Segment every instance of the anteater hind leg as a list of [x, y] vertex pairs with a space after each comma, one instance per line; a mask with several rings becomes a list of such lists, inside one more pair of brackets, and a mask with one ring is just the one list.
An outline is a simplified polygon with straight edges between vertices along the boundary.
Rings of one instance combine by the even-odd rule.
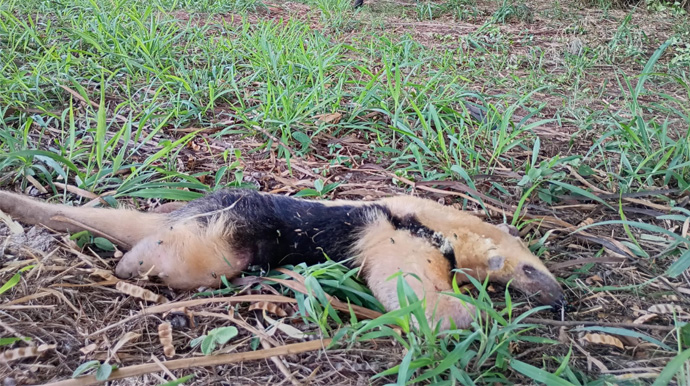
[[458, 299], [441, 292], [452, 292], [450, 264], [439, 250], [422, 238], [412, 235], [408, 230], [395, 230], [389, 222], [382, 219], [369, 226], [357, 246], [360, 252], [358, 261], [361, 265], [368, 285], [376, 297], [388, 311], [399, 308], [397, 285], [398, 279], [390, 276], [402, 272], [407, 283], [420, 299], [425, 298], [427, 319], [434, 324], [440, 322], [442, 330], [449, 328], [451, 319], [458, 328], [470, 327], [475, 313], [473, 306], [464, 304]]
[[221, 283], [221, 276], [224, 275], [228, 278], [235, 276], [248, 266], [249, 256], [233, 250], [227, 234], [227, 225], [218, 221], [205, 225], [193, 220], [170, 223], [155, 234], [142, 240], [123, 256], [116, 269], [116, 276], [123, 278], [129, 278], [145, 273], [159, 277], [172, 288], [189, 289], [201, 287], [218, 287]]

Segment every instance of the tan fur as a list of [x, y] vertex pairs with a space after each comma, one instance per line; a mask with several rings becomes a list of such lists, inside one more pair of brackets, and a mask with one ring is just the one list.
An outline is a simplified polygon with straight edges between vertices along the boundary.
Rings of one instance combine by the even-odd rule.
[[[0, 192], [0, 209], [22, 221], [34, 224], [41, 224], [58, 231], [93, 230], [131, 250], [123, 256], [116, 269], [117, 277], [129, 278], [145, 274], [158, 276], [172, 288], [219, 287], [221, 275], [231, 279], [252, 264], [253, 256], [243, 255], [234, 250], [231, 242], [234, 224], [221, 214], [204, 227], [190, 218], [173, 220], [164, 213], [144, 213], [120, 209], [77, 208], [64, 205], [51, 205], [7, 192]], [[412, 215], [428, 228], [443, 235], [453, 248], [456, 267], [481, 280], [487, 277], [502, 284], [512, 280], [512, 286], [539, 296], [542, 303], [551, 304], [563, 295], [554, 277], [537, 257], [533, 255], [519, 239], [510, 234], [510, 227], [491, 225], [472, 215], [432, 201], [408, 196], [383, 198], [375, 202], [388, 208], [393, 216]], [[423, 237], [416, 237], [404, 229], [397, 229], [382, 216], [366, 227], [351, 250], [371, 290], [388, 311], [398, 308], [397, 279], [390, 277], [400, 272], [418, 297], [426, 300], [428, 318], [434, 322], [440, 321], [447, 328], [451, 319], [460, 327], [468, 327], [474, 314], [473, 308], [445, 293], [452, 292], [451, 265], [439, 248]], [[323, 205], [366, 205], [372, 202], [348, 201], [323, 201]], [[543, 281], [536, 281], [524, 272], [525, 266], [538, 272]], [[468, 279], [463, 273], [455, 273], [458, 283]]]
[[[512, 280], [512, 285], [520, 289], [530, 284], [520, 268], [525, 264], [529, 264], [539, 270], [556, 283], [556, 279], [536, 256], [517, 238], [511, 235], [512, 230], [508, 227], [500, 227], [489, 224], [472, 215], [430, 200], [406, 196], [399, 196], [378, 200], [390, 209], [394, 215], [414, 215], [428, 227], [443, 234], [452, 244], [455, 255], [456, 267], [464, 272], [454, 275], [459, 284], [469, 281], [465, 273], [483, 281], [488, 276], [494, 281], [505, 284]], [[360, 261], [367, 276], [369, 285], [377, 298], [390, 310], [398, 308], [396, 280], [380, 280], [398, 272], [407, 273], [406, 280], [420, 298], [426, 297], [428, 314], [435, 310], [435, 321], [442, 321], [442, 327], [448, 327], [450, 318], [459, 326], [468, 326], [472, 319], [473, 307], [462, 303], [459, 299], [440, 293], [453, 291], [448, 264], [439, 252], [423, 239], [412, 237], [401, 231], [395, 231], [388, 222], [383, 221], [365, 233], [355, 249], [361, 252]], [[502, 263], [499, 270], [491, 270], [488, 263], [491, 257], [498, 257]], [[421, 284], [413, 275], [423, 279]], [[395, 239], [395, 244], [390, 243], [387, 239]]]
[[[478, 279], [484, 279], [489, 272], [487, 265], [488, 258], [492, 256], [505, 256], [505, 263], [500, 271], [490, 272], [493, 279], [505, 282], [511, 279], [516, 279], [515, 271], [519, 264], [530, 263], [553, 278], [553, 277], [540, 260], [530, 252], [520, 239], [509, 234], [508, 228], [495, 226], [485, 222], [473, 215], [432, 201], [414, 197], [399, 196], [380, 200], [395, 214], [414, 214], [421, 222], [430, 228], [440, 232], [447, 238], [452, 241], [456, 257], [456, 265], [460, 268], [465, 268]], [[457, 281], [466, 281], [465, 275], [456, 275]]]
[[389, 222], [381, 220], [365, 231], [355, 248], [358, 253], [358, 262], [362, 267], [366, 280], [375, 297], [383, 304], [387, 311], [399, 309], [397, 286], [397, 277], [391, 277], [398, 273], [402, 273], [406, 282], [420, 299], [426, 299], [427, 316], [432, 323], [440, 321], [443, 328], [447, 328], [451, 318], [457, 325], [466, 326], [471, 323], [473, 311], [470, 307], [464, 307], [459, 300], [441, 292], [452, 292], [452, 285], [449, 277], [450, 265], [440, 252], [424, 239], [410, 236], [409, 232], [394, 229]]
[[242, 256], [233, 251], [227, 241], [227, 230], [221, 223], [217, 222], [206, 228], [200, 228], [197, 224], [190, 221], [167, 226], [137, 243], [132, 250], [125, 254], [116, 269], [116, 276], [128, 278], [147, 273], [161, 278], [168, 285], [174, 288], [185, 289], [192, 289], [204, 286], [211, 287], [218, 287], [221, 283], [221, 276], [234, 277], [246, 269], [250, 262], [251, 256]]

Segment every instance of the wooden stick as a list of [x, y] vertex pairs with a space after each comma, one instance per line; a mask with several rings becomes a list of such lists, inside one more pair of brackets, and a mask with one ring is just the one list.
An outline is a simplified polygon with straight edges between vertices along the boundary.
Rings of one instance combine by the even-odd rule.
[[560, 326], [593, 326], [606, 327], [629, 328], [663, 331], [669, 332], [674, 330], [675, 326], [649, 325], [643, 324], [610, 322], [588, 321], [562, 321], [538, 318], [533, 318], [529, 317], [522, 320], [526, 323]]
[[[322, 340], [317, 340], [292, 344], [261, 350], [236, 353], [179, 359], [163, 362], [163, 364], [168, 370], [185, 369], [196, 367], [207, 367], [254, 360], [271, 358], [277, 356], [288, 355], [317, 350], [326, 347], [331, 341], [331, 339]], [[157, 363], [147, 363], [138, 365], [130, 366], [114, 370], [108, 378], [107, 381], [143, 375], [148, 373], [162, 371]], [[100, 381], [96, 379], [95, 374], [86, 376], [50, 383], [43, 386], [82, 386], [99, 384], [107, 380]]]

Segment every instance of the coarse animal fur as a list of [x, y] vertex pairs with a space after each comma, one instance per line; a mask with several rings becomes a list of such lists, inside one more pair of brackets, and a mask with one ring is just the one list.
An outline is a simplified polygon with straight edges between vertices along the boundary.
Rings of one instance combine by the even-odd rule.
[[447, 327], [452, 319], [457, 327], [469, 327], [474, 314], [472, 308], [443, 292], [452, 292], [453, 275], [459, 283], [468, 281], [459, 269], [482, 281], [488, 276], [491, 281], [506, 284], [534, 297], [538, 303], [557, 307], [563, 305], [564, 295], [557, 281], [544, 265], [521, 241], [512, 228], [504, 224], [497, 226], [489, 224], [470, 214], [429, 200], [408, 196], [398, 196], [372, 201], [316, 201], [262, 193], [250, 190], [222, 190], [193, 201], [168, 213], [145, 213], [131, 210], [75, 207], [45, 203], [9, 192], [0, 192], [0, 209], [23, 222], [43, 225], [54, 230], [72, 232], [87, 230], [107, 238], [128, 250], [116, 267], [116, 275], [121, 278], [132, 278], [143, 273], [160, 277], [170, 287], [181, 289], [219, 286], [223, 275], [231, 279], [255, 264], [274, 267], [284, 264], [315, 263], [330, 259], [361, 267], [365, 280], [378, 300], [390, 311], [399, 307], [396, 280], [386, 280], [398, 272], [406, 273], [405, 279], [420, 299], [426, 297], [428, 318]]

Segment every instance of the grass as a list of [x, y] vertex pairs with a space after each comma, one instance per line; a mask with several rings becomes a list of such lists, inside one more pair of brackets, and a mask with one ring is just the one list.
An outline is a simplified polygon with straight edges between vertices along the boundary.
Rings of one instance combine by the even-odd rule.
[[[115, 199], [131, 199], [136, 206], [148, 207], [152, 199], [189, 200], [225, 186], [280, 187], [304, 196], [332, 197], [372, 186], [348, 179], [343, 172], [370, 163], [394, 173], [373, 189], [385, 193], [407, 190], [406, 180], [441, 188], [450, 180], [482, 204], [464, 200], [456, 203], [503, 221], [485, 205], [498, 202], [515, 209], [511, 222], [531, 232], [535, 252], [557, 262], [572, 252], [573, 236], [546, 227], [538, 217], [550, 213], [575, 225], [595, 216], [586, 230], [612, 239], [639, 259], [628, 264], [640, 277], [589, 264], [572, 268], [560, 277], [575, 298], [592, 295], [584, 281], [608, 272], [609, 288], [619, 283], [626, 300], [647, 309], [655, 301], [634, 290], [642, 277], [680, 281], [690, 264], [687, 239], [680, 233], [690, 214], [685, 207], [690, 170], [690, 90], [687, 67], [690, 27], [679, 8], [620, 10], [607, 1], [596, 2], [587, 14], [568, 2], [547, 3], [450, 1], [403, 4], [372, 3], [353, 11], [349, 0], [308, 0], [304, 4], [257, 1], [79, 0], [68, 3], [17, 0], [0, 3], [0, 182], [4, 188], [48, 188], [48, 193], [79, 204], [80, 198], [65, 193], [60, 183], [103, 197], [114, 206]], [[494, 317], [467, 331], [440, 331], [410, 322], [423, 314], [423, 303], [401, 285], [399, 295], [408, 305], [373, 321], [348, 320], [324, 302], [324, 291], [371, 309], [381, 309], [351, 271], [329, 264], [294, 269], [306, 277], [313, 296], [294, 293], [306, 322], [343, 344], [387, 339], [405, 348], [397, 364], [379, 372], [371, 381], [483, 384], [516, 382], [530, 378], [548, 384], [601, 384], [615, 375], [591, 372], [583, 363], [583, 353], [570, 340], [565, 344], [521, 321], [526, 306], [505, 296], [503, 302], [492, 301], [485, 283], [476, 283], [478, 297], [456, 294]], [[690, 372], [680, 359], [688, 356], [680, 319], [675, 335], [653, 337], [664, 345], [647, 351], [661, 378], [687, 382]], [[1, 289], [8, 298], [19, 298], [25, 274], [8, 270]], [[583, 257], [607, 256], [610, 244], [578, 244]], [[516, 348], [545, 346], [534, 358], [514, 355]], [[476, 121], [467, 109], [479, 105], [487, 119]], [[630, 354], [591, 348], [631, 360]], [[631, 318], [623, 308], [615, 318]], [[670, 193], [648, 193], [657, 188]]]

